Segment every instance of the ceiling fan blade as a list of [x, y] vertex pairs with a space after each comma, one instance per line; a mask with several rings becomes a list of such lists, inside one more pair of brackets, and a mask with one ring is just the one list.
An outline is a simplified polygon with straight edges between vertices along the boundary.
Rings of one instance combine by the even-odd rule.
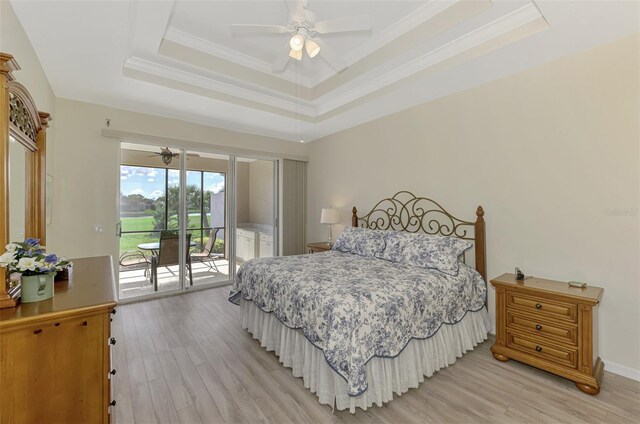
[[285, 0], [286, 3], [289, 10], [290, 15], [294, 21], [303, 22], [307, 20], [306, 16], [305, 11], [306, 2], [302, 0]]
[[289, 62], [289, 46], [287, 42], [286, 48], [283, 48], [283, 49], [279, 54], [272, 66], [272, 68], [273, 72], [278, 73], [284, 71], [285, 68]]
[[371, 18], [367, 15], [359, 15], [357, 16], [347, 17], [316, 22], [315, 27], [316, 32], [323, 34], [343, 32], [362, 31], [366, 31], [372, 28]]
[[288, 31], [285, 26], [275, 25], [244, 24], [231, 24], [230, 27], [231, 33], [234, 35], [254, 34], [277, 33], [285, 33]]
[[348, 64], [332, 49], [322, 40], [318, 38], [315, 38], [314, 41], [320, 46], [321, 50], [319, 56], [323, 58], [337, 73], [343, 70], [348, 67]]

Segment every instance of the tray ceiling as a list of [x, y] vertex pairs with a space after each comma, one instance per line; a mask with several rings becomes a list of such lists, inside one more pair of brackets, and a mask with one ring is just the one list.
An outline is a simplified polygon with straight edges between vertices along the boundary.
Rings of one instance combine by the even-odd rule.
[[447, 95], [601, 44], [638, 32], [638, 2], [595, 1], [576, 2], [475, 0], [423, 1], [337, 1], [309, 0], [308, 7], [319, 20], [366, 14], [372, 19], [372, 31], [324, 35], [323, 40], [350, 66], [337, 74], [320, 54], [311, 60], [306, 54], [302, 62], [291, 59], [283, 72], [273, 73], [272, 64], [288, 44], [289, 34], [231, 35], [229, 24], [261, 24], [286, 25], [290, 20], [286, 1], [194, 1], [180, 0], [150, 1], [11, 1], [39, 57], [57, 96], [192, 121], [209, 125], [296, 141], [303, 139], [308, 141]]

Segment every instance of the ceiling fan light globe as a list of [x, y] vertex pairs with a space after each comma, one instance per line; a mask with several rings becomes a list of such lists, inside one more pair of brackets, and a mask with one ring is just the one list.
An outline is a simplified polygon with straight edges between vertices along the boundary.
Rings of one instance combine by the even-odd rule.
[[306, 40], [305, 47], [306, 51], [310, 58], [315, 58], [313, 57], [317, 56], [320, 51], [320, 47], [317, 43], [312, 40], [308, 39], [310, 40]]
[[293, 50], [291, 50], [289, 54], [290, 57], [300, 61], [302, 60], [302, 50], [297, 51]]
[[302, 50], [304, 46], [305, 42], [305, 40], [303, 36], [299, 34], [295, 34], [290, 40], [290, 45], [291, 49], [297, 52]]

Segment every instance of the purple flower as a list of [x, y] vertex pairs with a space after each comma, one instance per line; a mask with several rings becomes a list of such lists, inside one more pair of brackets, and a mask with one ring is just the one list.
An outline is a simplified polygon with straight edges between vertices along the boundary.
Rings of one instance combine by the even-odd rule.
[[44, 258], [44, 262], [47, 263], [51, 263], [56, 264], [58, 261], [58, 256], [57, 258], [56, 254], [49, 254]]
[[38, 245], [40, 241], [39, 239], [29, 238], [28, 237], [25, 241], [25, 243], [29, 246], [34, 247]]

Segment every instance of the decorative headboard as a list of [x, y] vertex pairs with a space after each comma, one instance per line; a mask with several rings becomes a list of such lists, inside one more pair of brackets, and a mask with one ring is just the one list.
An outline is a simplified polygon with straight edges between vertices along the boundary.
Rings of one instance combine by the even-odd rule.
[[475, 268], [487, 282], [486, 269], [486, 248], [484, 211], [481, 205], [477, 207], [475, 222], [461, 220], [455, 217], [448, 212], [438, 203], [429, 198], [418, 197], [407, 191], [400, 191], [393, 196], [379, 201], [366, 215], [358, 216], [355, 205], [352, 211], [352, 227], [360, 226], [372, 229], [404, 231], [413, 233], [422, 232], [429, 234], [448, 236], [474, 241]]

